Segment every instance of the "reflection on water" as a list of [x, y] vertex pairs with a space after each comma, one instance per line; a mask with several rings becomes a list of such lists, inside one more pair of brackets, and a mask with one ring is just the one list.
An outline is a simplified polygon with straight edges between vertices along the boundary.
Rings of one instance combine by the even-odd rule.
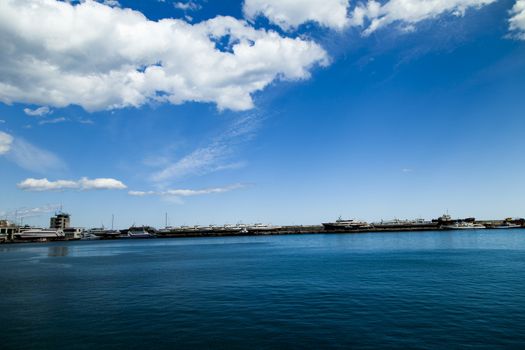
[[49, 246], [48, 251], [48, 256], [51, 257], [64, 257], [69, 255], [69, 248], [66, 246]]

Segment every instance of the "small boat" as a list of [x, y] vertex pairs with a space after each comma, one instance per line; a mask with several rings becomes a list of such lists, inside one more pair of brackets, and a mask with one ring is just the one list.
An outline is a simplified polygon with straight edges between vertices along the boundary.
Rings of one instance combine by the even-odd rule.
[[101, 239], [101, 237], [89, 232], [86, 231], [82, 233], [80, 240], [97, 240]]
[[497, 225], [490, 228], [497, 229], [502, 229], [519, 228], [523, 226], [516, 224], [514, 224], [509, 222], [505, 222], [500, 225]]
[[129, 228], [127, 236], [130, 238], [154, 238], [155, 236], [146, 230], [144, 226], [140, 227], [135, 227], [133, 226]]
[[458, 222], [456, 223], [442, 226], [443, 229], [450, 230], [460, 230], [479, 229], [483, 229], [487, 228], [483, 225], [470, 222]]

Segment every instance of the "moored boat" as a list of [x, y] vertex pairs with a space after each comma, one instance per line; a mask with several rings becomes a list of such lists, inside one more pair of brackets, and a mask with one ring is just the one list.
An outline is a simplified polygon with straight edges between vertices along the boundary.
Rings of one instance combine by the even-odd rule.
[[368, 228], [371, 226], [366, 222], [361, 221], [357, 221], [350, 219], [346, 219], [346, 220], [339, 217], [335, 222], [327, 223], [322, 223], [323, 227], [327, 230], [354, 230]]
[[129, 228], [127, 235], [130, 238], [153, 238], [156, 236], [148, 232], [144, 226], [140, 227], [137, 227], [133, 226]]
[[15, 238], [22, 240], [46, 240], [63, 239], [65, 236], [63, 231], [59, 229], [55, 229], [33, 228], [29, 228], [15, 234]]
[[483, 229], [487, 228], [484, 225], [471, 222], [458, 222], [453, 224], [447, 225], [443, 225], [442, 228], [446, 230], [460, 230], [479, 229]]

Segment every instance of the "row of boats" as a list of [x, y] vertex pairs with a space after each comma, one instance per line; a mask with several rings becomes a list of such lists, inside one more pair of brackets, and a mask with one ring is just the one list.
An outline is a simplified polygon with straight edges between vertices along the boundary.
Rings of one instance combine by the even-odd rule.
[[[44, 228], [22, 227], [12, 236], [16, 240], [47, 241], [52, 240], [83, 240], [129, 238], [144, 238], [180, 236], [255, 234], [269, 234], [273, 232], [287, 232], [291, 228], [258, 223], [256, 224], [235, 224], [200, 226], [170, 226], [157, 230], [148, 226], [133, 226], [125, 230], [119, 230], [100, 228], [94, 228], [87, 230], [80, 228], [50, 229]], [[454, 220], [447, 214], [430, 221], [421, 219], [411, 220], [394, 220], [369, 223], [364, 221], [339, 219], [334, 222], [322, 223], [325, 232], [370, 231], [441, 230], [466, 230], [492, 228], [490, 229], [506, 229], [524, 227], [525, 223], [523, 219], [518, 220], [509, 218], [502, 221], [494, 221], [476, 222], [475, 218], [459, 219]]]
[[146, 226], [133, 226], [126, 230], [119, 230], [100, 228], [94, 228], [86, 230], [79, 228], [51, 229], [45, 228], [22, 227], [18, 232], [14, 234], [14, 238], [18, 240], [32, 240], [36, 241], [59, 240], [65, 239], [70, 240], [86, 240], [105, 239], [128, 238], [151, 238], [159, 236], [178, 235], [182, 235], [186, 234], [190, 235], [211, 234], [215, 233], [220, 234], [241, 234], [274, 231], [278, 230], [282, 227], [258, 223], [256, 224], [228, 224], [221, 226], [212, 225], [206, 226], [168, 226], [159, 230]]
[[523, 227], [520, 223], [515, 223], [513, 219], [509, 218], [497, 223], [492, 222], [489, 224], [476, 223], [474, 218], [461, 219], [453, 220], [448, 214], [444, 214], [440, 218], [429, 221], [424, 219], [408, 220], [402, 220], [396, 219], [388, 221], [383, 221], [372, 223], [362, 221], [339, 219], [334, 222], [326, 223], [322, 224], [325, 230], [332, 231], [372, 230], [381, 230], [426, 229], [462, 230], [479, 229], [506, 229]]
[[14, 239], [41, 241], [66, 239], [75, 240], [91, 240], [105, 238], [146, 238], [155, 237], [152, 233], [147, 231], [145, 227], [132, 227], [124, 233], [118, 230], [107, 230], [103, 228], [96, 228], [88, 230], [84, 230], [80, 228], [50, 229], [44, 228], [26, 228], [20, 228], [19, 232], [14, 234]]

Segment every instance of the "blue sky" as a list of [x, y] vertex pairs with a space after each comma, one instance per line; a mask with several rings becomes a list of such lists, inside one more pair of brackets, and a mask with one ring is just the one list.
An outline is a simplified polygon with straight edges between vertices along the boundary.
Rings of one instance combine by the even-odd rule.
[[391, 218], [436, 217], [448, 210], [452, 215], [491, 218], [525, 215], [524, 190], [525, 108], [525, 1], [481, 0], [350, 2], [343, 0], [149, 1], [61, 2], [50, 0], [31, 0], [26, 2], [6, 1], [0, 7], [0, 113], [0, 214], [9, 218], [24, 217], [25, 224], [46, 225], [50, 214], [60, 205], [71, 214], [74, 225], [87, 227], [110, 224], [113, 213], [120, 228], [143, 223], [162, 227], [166, 211], [172, 225], [259, 222], [279, 224], [315, 224], [341, 216], [372, 221]]

